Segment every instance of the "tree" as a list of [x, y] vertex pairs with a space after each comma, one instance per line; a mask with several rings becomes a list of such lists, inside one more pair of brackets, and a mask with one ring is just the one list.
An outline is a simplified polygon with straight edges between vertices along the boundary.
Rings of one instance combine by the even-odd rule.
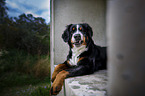
[[50, 26], [46, 24], [44, 19], [39, 17], [33, 17], [33, 15], [31, 14], [23, 14], [25, 13], [21, 14], [18, 18], [15, 18], [16, 24], [16, 26], [15, 26], [18, 30], [19, 31], [14, 33], [20, 34], [17, 37], [18, 42], [17, 40], [16, 45], [18, 46], [15, 46], [19, 49], [21, 49], [25, 50], [30, 53], [34, 54], [38, 53], [36, 54], [47, 54], [49, 50], [49, 28]]
[[4, 21], [4, 17], [5, 18], [8, 16], [7, 13], [8, 8], [6, 6], [5, 0], [0, 0], [0, 23], [1, 25]]
[[49, 31], [50, 25], [48, 25], [45, 23], [45, 19], [44, 19], [40, 17], [35, 17], [31, 14], [27, 14], [23, 13], [24, 14], [19, 15], [19, 17], [9, 18], [6, 13], [7, 7], [5, 7], [5, 0], [1, 0], [1, 2], [0, 4], [3, 6], [0, 6], [0, 13], [2, 13], [0, 21], [0, 49], [7, 49], [5, 50], [11, 49], [15, 49], [24, 50], [28, 52], [28, 53], [35, 54], [48, 54], [49, 48]]

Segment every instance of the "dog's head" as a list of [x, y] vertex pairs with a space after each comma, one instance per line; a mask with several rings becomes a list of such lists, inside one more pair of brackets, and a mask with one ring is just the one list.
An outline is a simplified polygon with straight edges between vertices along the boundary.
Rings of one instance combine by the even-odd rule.
[[65, 43], [66, 41], [72, 48], [73, 46], [80, 47], [82, 45], [88, 45], [88, 44], [90, 40], [90, 38], [91, 40], [93, 35], [92, 28], [86, 23], [82, 23], [84, 24], [72, 24], [68, 25], [66, 29], [62, 35], [62, 37]]

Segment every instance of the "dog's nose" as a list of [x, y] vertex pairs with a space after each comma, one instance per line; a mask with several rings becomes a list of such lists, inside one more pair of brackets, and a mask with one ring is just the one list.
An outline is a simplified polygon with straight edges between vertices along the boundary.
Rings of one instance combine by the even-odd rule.
[[81, 35], [80, 34], [76, 34], [74, 37], [76, 41], [82, 40], [81, 39]]

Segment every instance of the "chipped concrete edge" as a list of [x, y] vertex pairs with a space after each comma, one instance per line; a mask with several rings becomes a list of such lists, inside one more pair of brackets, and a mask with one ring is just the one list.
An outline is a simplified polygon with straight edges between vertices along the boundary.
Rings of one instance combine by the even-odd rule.
[[106, 96], [107, 92], [106, 93], [107, 83], [107, 72], [106, 70], [102, 70], [100, 71], [94, 73], [94, 74], [82, 76], [75, 77], [66, 79], [65, 82], [65, 92], [66, 96]]

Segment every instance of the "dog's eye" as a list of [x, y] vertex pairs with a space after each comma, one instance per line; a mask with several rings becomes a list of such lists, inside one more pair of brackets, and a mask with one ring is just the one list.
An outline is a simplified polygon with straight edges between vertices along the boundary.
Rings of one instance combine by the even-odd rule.
[[82, 27], [80, 27], [79, 30], [82, 31]]

